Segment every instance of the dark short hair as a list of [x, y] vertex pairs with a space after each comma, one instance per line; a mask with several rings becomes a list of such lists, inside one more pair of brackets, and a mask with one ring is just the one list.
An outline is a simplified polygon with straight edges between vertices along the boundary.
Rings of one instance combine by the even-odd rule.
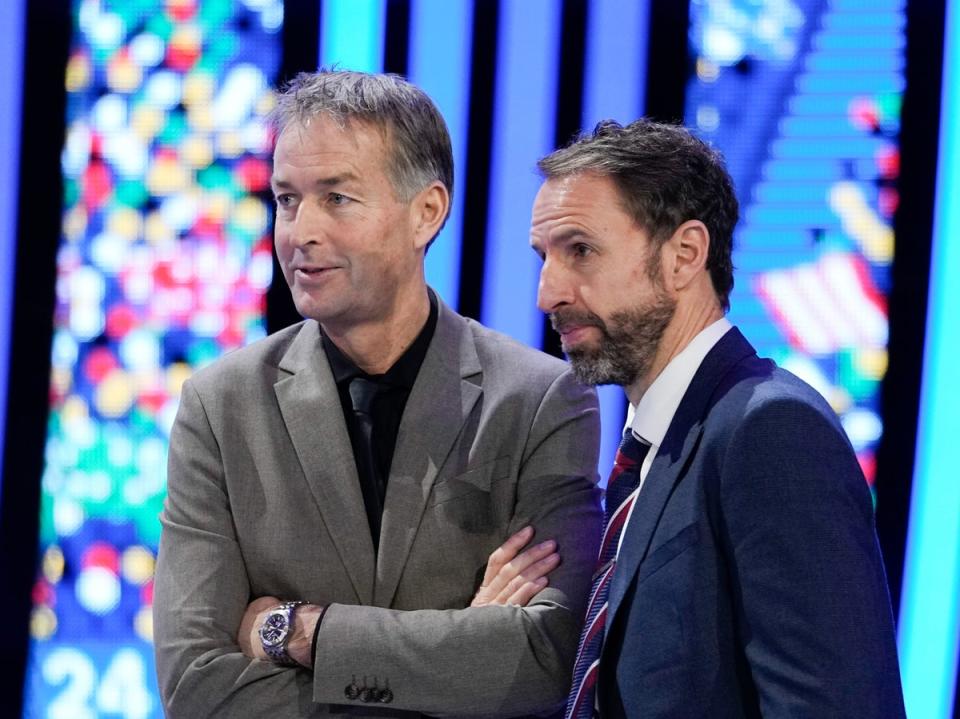
[[328, 116], [342, 125], [355, 121], [369, 124], [383, 131], [389, 154], [387, 172], [397, 196], [401, 201], [408, 202], [419, 192], [437, 180], [445, 185], [452, 198], [454, 177], [453, 157], [449, 133], [440, 112], [424, 92], [398, 75], [322, 69], [312, 73], [299, 73], [276, 94], [276, 105], [269, 116], [278, 136], [291, 123], [305, 124], [318, 115]]
[[586, 172], [591, 172], [610, 177], [617, 187], [623, 208], [657, 245], [664, 243], [680, 225], [689, 220], [700, 220], [711, 235], [706, 266], [723, 310], [729, 310], [729, 295], [734, 283], [732, 258], [733, 232], [738, 219], [739, 205], [721, 154], [683, 127], [641, 119], [625, 126], [611, 120], [601, 121], [591, 133], [583, 133], [567, 147], [557, 150], [538, 161], [538, 167], [545, 180]]

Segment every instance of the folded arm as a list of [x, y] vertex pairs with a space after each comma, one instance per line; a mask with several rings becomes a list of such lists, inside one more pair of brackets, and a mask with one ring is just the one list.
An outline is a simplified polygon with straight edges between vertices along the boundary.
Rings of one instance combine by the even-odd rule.
[[[532, 588], [483, 585], [478, 595], [486, 605], [460, 609], [400, 611], [376, 607], [330, 604], [322, 620], [313, 675], [302, 669], [281, 667], [245, 656], [237, 636], [252, 597], [243, 556], [238, 543], [225, 486], [220, 449], [196, 391], [189, 382], [185, 385], [181, 407], [171, 438], [168, 489], [156, 583], [155, 624], [158, 678], [169, 715], [251, 717], [276, 714], [309, 716], [325, 714], [328, 704], [361, 704], [344, 693], [350, 682], [367, 676], [389, 684], [394, 696], [390, 708], [449, 714], [486, 713], [512, 714], [542, 710], [563, 701], [599, 538], [600, 512], [594, 483], [598, 425], [595, 397], [576, 387], [567, 374], [548, 391], [528, 440], [517, 487], [515, 531], [528, 523], [535, 525], [538, 540], [555, 539], [562, 563], [526, 606], [517, 606]], [[494, 605], [513, 596], [516, 604]]]
[[[344, 691], [354, 678], [389, 685], [392, 696], [391, 708], [413, 710], [433, 714], [518, 714], [549, 711], [562, 705], [568, 692], [573, 661], [598, 548], [602, 520], [595, 480], [599, 429], [595, 395], [575, 383], [569, 371], [555, 380], [543, 397], [526, 439], [517, 481], [511, 533], [529, 524], [535, 527], [537, 541], [555, 540], [562, 562], [549, 574], [549, 583], [524, 606], [490, 604], [459, 609], [402, 611], [375, 607], [334, 604], [327, 608], [319, 630], [314, 677], [314, 700], [321, 703], [355, 703]], [[458, 549], [451, 545], [441, 550], [453, 554]]]

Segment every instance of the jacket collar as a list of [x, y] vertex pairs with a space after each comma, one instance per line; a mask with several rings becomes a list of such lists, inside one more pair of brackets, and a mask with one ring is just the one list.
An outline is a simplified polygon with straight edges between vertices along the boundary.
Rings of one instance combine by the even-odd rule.
[[313, 320], [305, 322], [278, 364], [286, 374], [274, 384], [280, 410], [315, 502], [361, 603], [388, 607], [394, 596], [433, 483], [468, 415], [481, 395], [481, 367], [468, 322], [439, 301], [437, 325], [401, 421], [387, 489], [378, 557], [374, 556], [354, 459], [334, 379], [323, 348], [319, 325]]
[[700, 441], [706, 416], [717, 399], [716, 391], [721, 382], [734, 366], [756, 352], [735, 326], [719, 340], [705, 357], [679, 405], [651, 467], [638, 497], [624, 535], [608, 599], [607, 627], [611, 626], [613, 620], [633, 579], [649, 552], [651, 540], [666, 504]]

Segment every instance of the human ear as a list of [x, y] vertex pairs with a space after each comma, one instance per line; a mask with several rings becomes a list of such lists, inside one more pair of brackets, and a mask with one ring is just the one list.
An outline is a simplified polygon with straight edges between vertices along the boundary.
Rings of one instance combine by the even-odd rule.
[[450, 205], [450, 195], [445, 185], [439, 181], [435, 181], [417, 195], [412, 202], [412, 218], [415, 244], [418, 249], [424, 249], [438, 232], [447, 216]]
[[703, 275], [706, 271], [710, 240], [709, 231], [700, 220], [691, 220], [681, 224], [667, 242], [671, 259], [670, 276], [674, 289], [679, 291], [686, 288], [695, 280]]

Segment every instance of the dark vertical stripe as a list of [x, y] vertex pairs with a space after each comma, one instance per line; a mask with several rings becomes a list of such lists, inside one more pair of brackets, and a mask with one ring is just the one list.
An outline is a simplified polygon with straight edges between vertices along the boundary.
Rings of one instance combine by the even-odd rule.
[[315, 71], [319, 52], [320, 4], [317, 0], [284, 0], [284, 22], [282, 32], [282, 55], [279, 81], [286, 82], [299, 72], [306, 71]]
[[384, 41], [384, 72], [398, 74], [406, 77], [408, 73], [408, 57], [410, 18], [410, 0], [388, 0], [386, 8], [386, 25]]
[[[285, 0], [284, 8], [283, 43], [281, 65], [278, 80], [280, 84], [287, 82], [300, 72], [311, 72], [317, 69], [317, 59], [319, 55], [320, 0]], [[266, 325], [269, 334], [302, 320], [296, 309], [274, 252], [272, 281], [266, 295]]]
[[557, 62], [559, 77], [555, 118], [555, 147], [566, 146], [580, 131], [583, 104], [584, 70], [586, 46], [586, 32], [588, 4], [587, 0], [564, 0], [561, 21], [561, 34]]
[[462, 252], [458, 304], [460, 313], [477, 319], [480, 314], [484, 273], [485, 239], [487, 232], [492, 135], [493, 101], [495, 94], [495, 73], [497, 50], [497, 31], [499, 16], [499, 0], [476, 0], [472, 38], [470, 103]]
[[691, 61], [688, 46], [689, 0], [651, 0], [648, 45], [648, 72], [645, 101], [645, 114], [648, 118], [663, 122], [682, 122], [684, 114], [686, 83], [691, 71]]
[[14, 299], [11, 336], [10, 383], [7, 406], [8, 427], [3, 462], [3, 497], [0, 509], [0, 613], [6, 626], [0, 634], [0, 653], [5, 659], [5, 669], [0, 674], [0, 691], [6, 716], [20, 716], [28, 645], [32, 587], [36, 573], [41, 480], [48, 411], [49, 378], [55, 292], [56, 260], [62, 210], [62, 179], [59, 166], [65, 127], [65, 103], [64, 78], [71, 33], [69, 0], [49, 0], [43, 3], [29, 3], [27, 9], [21, 140], [25, 161], [20, 163], [17, 246], [16, 250]]
[[903, 99], [900, 142], [901, 166], [899, 181], [900, 201], [894, 220], [896, 243], [891, 275], [892, 284], [889, 296], [889, 362], [881, 393], [881, 414], [884, 424], [884, 432], [877, 451], [877, 472], [875, 480], [877, 529], [884, 556], [895, 616], [899, 615], [910, 499], [911, 495], [924, 347], [935, 192], [943, 50], [944, 6], [940, 3], [914, 3], [907, 4], [906, 88]]

